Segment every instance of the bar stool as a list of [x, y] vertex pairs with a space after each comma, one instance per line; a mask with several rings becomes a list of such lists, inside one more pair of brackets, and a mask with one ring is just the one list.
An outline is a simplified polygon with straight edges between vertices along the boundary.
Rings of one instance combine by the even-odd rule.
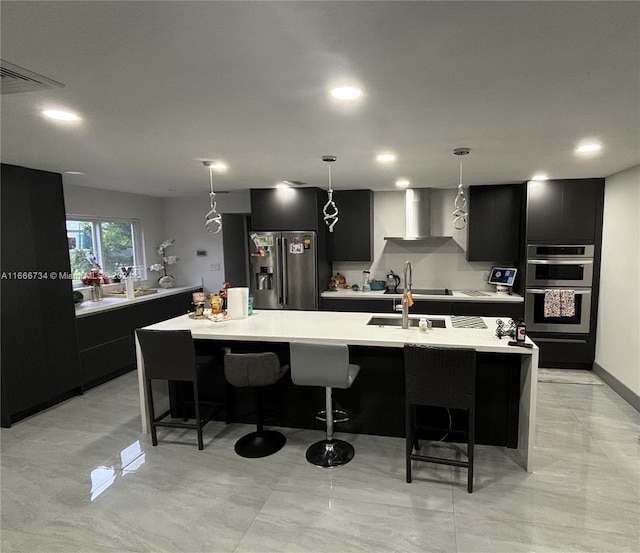
[[[213, 415], [223, 404], [216, 402], [200, 401], [198, 390], [199, 373], [204, 369], [213, 365], [215, 357], [196, 357], [194, 344], [191, 332], [187, 330], [164, 331], [136, 329], [136, 334], [141, 351], [144, 364], [145, 382], [148, 401], [148, 413], [153, 446], [157, 446], [157, 427], [193, 429], [197, 431], [198, 449], [203, 450], [203, 438], [202, 429], [211, 419]], [[161, 380], [183, 382], [191, 382], [193, 389], [193, 400], [195, 415], [195, 423], [189, 423], [185, 407], [190, 401], [183, 400], [157, 416], [155, 414], [152, 386], [152, 380]], [[178, 410], [182, 412], [183, 422], [164, 420]], [[201, 406], [216, 407], [209, 413], [201, 415]]]
[[[404, 344], [406, 429], [406, 483], [412, 482], [411, 467], [412, 461], [420, 461], [468, 468], [467, 491], [472, 494], [473, 486], [474, 452], [475, 438], [475, 392], [476, 370], [476, 351], [469, 349], [446, 349], [414, 344]], [[450, 434], [461, 433], [466, 436], [467, 448], [467, 461], [422, 455], [413, 452], [417, 442], [416, 405], [442, 407], [468, 411], [468, 431], [446, 429]]]
[[263, 426], [263, 409], [262, 388], [274, 384], [282, 378], [289, 370], [288, 366], [281, 366], [277, 354], [270, 352], [260, 353], [226, 353], [224, 357], [224, 367], [225, 377], [230, 384], [237, 387], [249, 387], [253, 389], [256, 412], [257, 426], [256, 431], [244, 436], [237, 441], [234, 447], [236, 453], [240, 456], [248, 458], [259, 458], [271, 455], [280, 450], [286, 444], [286, 438], [282, 433], [272, 430], [265, 430]]
[[302, 386], [320, 386], [325, 388], [326, 404], [326, 438], [311, 445], [306, 452], [306, 458], [309, 463], [325, 468], [335, 467], [346, 464], [353, 458], [355, 453], [352, 445], [345, 441], [333, 439], [333, 423], [332, 388], [340, 388], [345, 389], [350, 387], [360, 371], [360, 366], [349, 363], [349, 354], [347, 345], [341, 344], [317, 344], [295, 341], [290, 343], [290, 359], [292, 380], [294, 384]]

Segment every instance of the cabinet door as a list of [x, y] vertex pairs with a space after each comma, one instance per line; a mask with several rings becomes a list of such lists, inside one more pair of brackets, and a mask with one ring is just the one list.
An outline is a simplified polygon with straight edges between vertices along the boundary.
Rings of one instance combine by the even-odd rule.
[[533, 181], [528, 183], [527, 192], [527, 241], [566, 243], [595, 243], [597, 232], [601, 224], [604, 189], [604, 179], [571, 179], [573, 180]]
[[321, 212], [323, 204], [319, 206], [321, 191], [316, 188], [288, 188], [286, 189], [251, 189], [251, 228], [260, 231], [283, 231], [318, 230], [321, 219]]
[[341, 299], [321, 298], [321, 310], [327, 311], [346, 312], [355, 312], [366, 311], [366, 301], [357, 299]]
[[477, 261], [506, 262], [513, 263], [518, 261], [520, 248], [520, 238], [523, 185], [515, 184], [513, 185], [477, 186], [469, 187], [469, 213], [467, 259], [471, 261]]
[[524, 318], [524, 303], [485, 302], [453, 302], [452, 315], [463, 315], [472, 316], [474, 315], [486, 317], [508, 317], [516, 320], [520, 318]]
[[1, 271], [10, 276], [2, 281], [1, 311], [2, 325], [2, 372], [3, 392], [8, 404], [8, 409], [3, 409], [3, 425], [10, 425], [14, 415], [25, 412], [80, 389], [80, 375], [65, 218], [65, 211], [61, 175], [52, 173], [3, 164], [1, 181], [2, 192]]
[[373, 192], [369, 190], [334, 190], [333, 198], [339, 210], [339, 222], [335, 225], [333, 233], [328, 233], [329, 255], [333, 261], [368, 261], [372, 260], [373, 242]]
[[414, 304], [409, 310], [409, 314], [443, 315], [451, 315], [453, 302], [449, 301], [419, 300], [414, 300]]

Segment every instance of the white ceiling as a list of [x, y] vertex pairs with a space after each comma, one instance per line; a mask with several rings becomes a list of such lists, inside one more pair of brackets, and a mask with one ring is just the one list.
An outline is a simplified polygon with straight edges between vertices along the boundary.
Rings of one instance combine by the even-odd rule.
[[[464, 159], [464, 184], [489, 184], [524, 181], [540, 170], [553, 178], [605, 177], [640, 163], [640, 2], [355, 2], [64, 2], [17, 2], [1, 1], [1, 58], [64, 84], [64, 89], [2, 95], [2, 162], [58, 172], [79, 171], [85, 175], [63, 175], [67, 183], [169, 197], [208, 194], [208, 171], [198, 160], [221, 159], [229, 163], [228, 173], [214, 176], [217, 191], [270, 186], [283, 178], [326, 187], [328, 168], [321, 155], [334, 154], [338, 158], [332, 167], [334, 188], [392, 189], [396, 177], [408, 177], [414, 186], [444, 188], [458, 185], [458, 158], [452, 154], [455, 147], [469, 147], [472, 153]], [[354, 80], [365, 86], [365, 98], [355, 105], [340, 105], [328, 98], [327, 87], [342, 79]], [[74, 110], [83, 117], [79, 125], [59, 125], [41, 118], [39, 110], [53, 106]], [[578, 141], [596, 137], [605, 147], [599, 155], [580, 159], [573, 151]], [[376, 152], [390, 148], [399, 156], [394, 167], [382, 167], [373, 160]]]

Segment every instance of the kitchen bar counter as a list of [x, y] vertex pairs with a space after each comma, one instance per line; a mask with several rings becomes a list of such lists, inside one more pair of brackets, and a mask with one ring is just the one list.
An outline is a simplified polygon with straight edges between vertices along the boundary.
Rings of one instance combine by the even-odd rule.
[[[413, 293], [412, 296], [414, 300], [449, 301], [455, 302], [464, 301], [474, 302], [515, 303], [522, 303], [525, 299], [517, 294], [507, 294], [484, 290], [478, 291], [472, 291], [452, 290], [450, 295], [436, 295]], [[354, 291], [350, 289], [340, 289], [336, 290], [328, 290], [321, 293], [321, 298], [334, 299], [401, 299], [403, 294], [386, 294], [384, 290], [378, 291]], [[484, 295], [477, 295], [479, 291]]]
[[[305, 340], [320, 343], [345, 343], [350, 346], [401, 349], [406, 342], [452, 348], [472, 348], [480, 353], [520, 355], [520, 392], [518, 430], [518, 448], [521, 452], [525, 469], [531, 472], [531, 456], [533, 451], [538, 360], [538, 349], [534, 343], [531, 349], [508, 346], [508, 338], [499, 339], [495, 336], [496, 318], [483, 318], [488, 329], [453, 328], [449, 316], [435, 316], [431, 318], [444, 319], [447, 327], [443, 329], [435, 328], [422, 335], [416, 328], [404, 329], [385, 326], [381, 327], [366, 325], [372, 314], [313, 311], [270, 311], [258, 310], [248, 318], [215, 323], [207, 319], [195, 320], [185, 315], [145, 327], [157, 330], [172, 330], [187, 329], [191, 331], [194, 339], [227, 342], [244, 342], [285, 343], [297, 340]], [[136, 344], [143, 430], [148, 433], [148, 426], [144, 380], [144, 367], [138, 344]], [[391, 318], [398, 317], [393, 315], [385, 315]]]

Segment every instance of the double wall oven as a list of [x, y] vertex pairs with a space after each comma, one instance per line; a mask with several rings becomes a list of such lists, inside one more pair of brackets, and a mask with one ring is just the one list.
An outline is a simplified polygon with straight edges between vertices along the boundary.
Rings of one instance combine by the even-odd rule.
[[[534, 245], [530, 244], [527, 249], [525, 308], [525, 320], [528, 331], [557, 334], [588, 334], [590, 329], [594, 264], [594, 245]], [[554, 312], [545, 305], [549, 300], [550, 293], [569, 293], [572, 300], [572, 308], [565, 313]]]

